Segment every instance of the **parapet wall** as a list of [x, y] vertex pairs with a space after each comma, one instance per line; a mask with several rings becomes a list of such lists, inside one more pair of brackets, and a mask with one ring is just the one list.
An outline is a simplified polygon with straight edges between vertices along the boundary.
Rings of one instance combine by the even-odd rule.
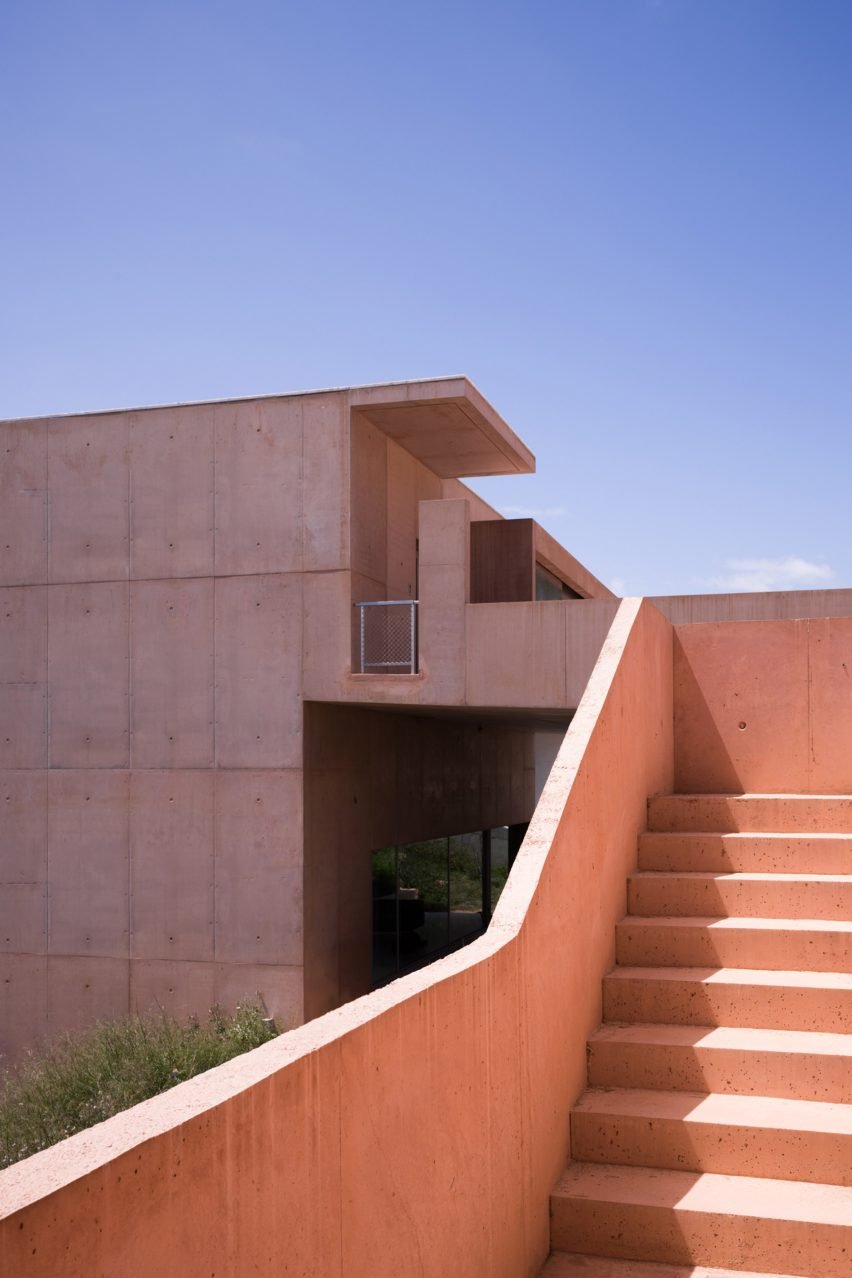
[[256, 1273], [443, 1278], [516, 1278], [535, 1274], [549, 1249], [548, 1196], [568, 1154], [570, 1108], [585, 1083], [585, 1038], [600, 1020], [600, 978], [613, 961], [614, 925], [625, 910], [625, 877], [633, 865], [648, 795], [672, 789], [671, 626], [651, 605], [630, 599], [622, 604], [557, 759], [488, 933], [464, 951], [337, 1010], [257, 1050], [0, 1174], [0, 1271], [24, 1278], [121, 1278], [179, 1271], [188, 1278]]
[[674, 645], [676, 789], [687, 792], [757, 792], [852, 793], [852, 617], [823, 617], [795, 620], [750, 621], [677, 626]]

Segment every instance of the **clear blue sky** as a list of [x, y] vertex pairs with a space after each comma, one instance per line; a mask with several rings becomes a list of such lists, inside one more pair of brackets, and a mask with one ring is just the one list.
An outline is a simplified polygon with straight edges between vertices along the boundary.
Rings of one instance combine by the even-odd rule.
[[538, 476], [477, 483], [502, 509], [534, 513], [599, 576], [633, 594], [743, 586], [852, 585], [852, 4], [844, 0], [529, 0], [525, 3], [374, 0], [101, 3], [6, 0], [0, 9], [0, 418], [466, 372], [539, 456]]

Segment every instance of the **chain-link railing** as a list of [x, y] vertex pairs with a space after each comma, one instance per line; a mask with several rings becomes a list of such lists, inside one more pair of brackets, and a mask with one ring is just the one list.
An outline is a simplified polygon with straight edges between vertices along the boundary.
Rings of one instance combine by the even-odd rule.
[[357, 602], [354, 606], [359, 612], [359, 673], [393, 673], [412, 674], [417, 672], [417, 600], [383, 600]]

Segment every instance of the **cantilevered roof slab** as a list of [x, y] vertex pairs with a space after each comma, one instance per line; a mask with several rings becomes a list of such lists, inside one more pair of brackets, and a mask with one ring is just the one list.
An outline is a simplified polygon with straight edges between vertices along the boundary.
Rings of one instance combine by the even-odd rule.
[[349, 401], [352, 407], [442, 478], [457, 478], [504, 474], [532, 473], [535, 469], [535, 457], [470, 381], [462, 377], [352, 388]]

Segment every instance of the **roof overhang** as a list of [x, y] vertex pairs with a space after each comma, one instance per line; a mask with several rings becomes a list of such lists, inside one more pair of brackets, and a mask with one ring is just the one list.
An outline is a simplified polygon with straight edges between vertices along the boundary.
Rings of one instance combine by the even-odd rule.
[[468, 379], [458, 377], [353, 388], [350, 392], [350, 406], [442, 478], [457, 478], [535, 472], [535, 457]]

